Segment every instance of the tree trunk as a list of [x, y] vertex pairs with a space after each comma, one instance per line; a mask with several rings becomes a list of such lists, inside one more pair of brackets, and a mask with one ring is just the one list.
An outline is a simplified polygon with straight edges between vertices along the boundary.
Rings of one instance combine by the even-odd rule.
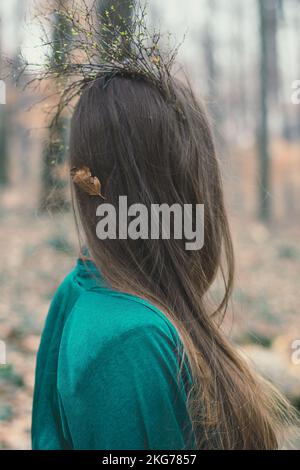
[[[66, 208], [65, 189], [65, 183], [60, 171], [65, 160], [66, 156], [66, 135], [67, 121], [63, 117], [59, 117], [53, 129], [51, 129], [51, 135], [45, 145], [43, 153], [43, 162], [41, 188], [40, 205], [40, 210], [43, 211], [50, 209], [54, 211], [59, 211]], [[55, 19], [53, 35], [52, 51], [52, 58], [53, 64], [60, 65], [64, 63], [69, 48], [66, 44], [69, 36], [68, 32], [70, 28], [70, 24], [66, 20], [65, 15], [60, 14], [60, 6], [67, 8], [67, 0], [57, 0], [58, 8]]]
[[7, 104], [0, 104], [0, 185], [4, 185], [7, 184], [8, 179], [8, 175], [7, 160], [8, 162], [7, 153], [7, 133], [8, 129], [7, 122]]
[[269, 126], [269, 97], [273, 97], [278, 85], [278, 78], [276, 78], [277, 49], [275, 45], [275, 26], [274, 11], [276, 11], [274, 5], [278, 0], [258, 0], [258, 8], [260, 24], [260, 110], [258, 136], [259, 162], [259, 174], [260, 178], [259, 195], [259, 217], [263, 222], [268, 223], [271, 218], [270, 188], [271, 184], [270, 171]]
[[[2, 90], [0, 90], [1, 97], [0, 104], [0, 185], [6, 185], [8, 177], [7, 172], [7, 132], [8, 128], [7, 123], [7, 110], [8, 104], [4, 104], [6, 101], [5, 83], [1, 83], [0, 86], [2, 86]], [[1, 17], [0, 20], [0, 71], [2, 64], [2, 38]], [[3, 97], [5, 99], [1, 102]]]
[[[217, 84], [219, 77], [219, 70], [215, 58], [216, 47], [215, 40], [215, 24], [214, 19], [217, 13], [217, 2], [214, 0], [208, 0], [208, 7], [209, 11], [203, 36], [203, 43], [204, 57], [208, 78], [208, 85], [209, 103], [210, 101], [209, 109], [215, 123], [215, 128], [220, 129], [222, 125], [222, 118], [220, 110], [219, 96]], [[219, 139], [221, 134], [218, 133], [217, 138]]]

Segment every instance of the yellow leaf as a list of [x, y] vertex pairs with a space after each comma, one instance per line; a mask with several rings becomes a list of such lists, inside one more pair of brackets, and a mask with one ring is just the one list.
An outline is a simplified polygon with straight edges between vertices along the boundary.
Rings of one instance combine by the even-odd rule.
[[97, 176], [92, 176], [89, 168], [85, 166], [81, 168], [72, 167], [71, 171], [71, 175], [73, 183], [75, 184], [88, 194], [92, 196], [99, 196], [105, 199], [101, 193], [101, 185], [100, 181]]

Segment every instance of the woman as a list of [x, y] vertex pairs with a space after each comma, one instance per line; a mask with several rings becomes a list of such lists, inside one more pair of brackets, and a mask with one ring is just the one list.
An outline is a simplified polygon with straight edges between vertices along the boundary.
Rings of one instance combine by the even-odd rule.
[[[74, 269], [58, 289], [49, 312], [38, 355], [34, 399], [32, 436], [35, 449], [277, 449], [284, 421], [293, 414], [283, 397], [269, 384], [253, 373], [220, 329], [220, 321], [229, 300], [233, 281], [233, 251], [224, 203], [220, 174], [212, 136], [206, 113], [188, 85], [182, 84], [169, 74], [158, 80], [124, 62], [123, 70], [98, 71], [96, 77], [85, 85], [72, 119], [70, 142], [70, 160], [74, 205], [85, 247]], [[99, 206], [110, 203], [117, 209], [120, 196], [126, 196], [128, 205], [141, 204], [149, 209], [154, 204], [204, 205], [204, 246], [198, 250], [187, 250], [183, 239], [175, 237], [125, 237], [104, 238], [98, 234]], [[212, 309], [208, 299], [209, 290], [219, 271], [225, 282], [225, 296], [217, 309]], [[160, 57], [156, 51], [151, 64], [156, 67]]]

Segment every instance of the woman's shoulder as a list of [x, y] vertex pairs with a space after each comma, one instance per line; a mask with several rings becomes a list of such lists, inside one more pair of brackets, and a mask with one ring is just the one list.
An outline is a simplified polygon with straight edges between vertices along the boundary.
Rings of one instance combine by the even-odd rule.
[[60, 345], [58, 369], [58, 389], [63, 396], [72, 397], [80, 395], [87, 383], [102, 381], [104, 383], [109, 378], [117, 383], [120, 379], [120, 374], [138, 387], [143, 383], [148, 383], [151, 375], [151, 380], [161, 384], [165, 382], [164, 374], [167, 374], [171, 383], [176, 383], [180, 369], [182, 354], [182, 346], [176, 331], [174, 327], [164, 315], [152, 305], [143, 300], [130, 295], [116, 293], [100, 289], [96, 291], [86, 291], [82, 293], [73, 308], [65, 324]]
[[173, 341], [177, 342], [177, 331], [171, 322], [161, 310], [148, 301], [139, 297], [114, 290], [110, 288], [95, 265], [90, 261], [79, 260], [71, 272], [62, 283], [57, 292], [57, 296], [61, 302], [62, 298], [68, 298], [72, 290], [76, 290], [76, 300], [73, 304], [64, 327], [65, 333], [75, 341], [77, 337], [79, 342], [86, 340], [100, 344], [129, 335], [134, 331], [143, 330], [158, 331]]
[[189, 428], [189, 420], [186, 408], [187, 388], [190, 384], [190, 379], [185, 368], [181, 368], [182, 350], [177, 332], [166, 316], [157, 308], [144, 299], [128, 294], [117, 292], [104, 287], [97, 287], [83, 290], [71, 311], [65, 324], [60, 344], [57, 372], [57, 387], [63, 414], [67, 420], [75, 448], [165, 448], [183, 448], [185, 444], [184, 430]]
[[69, 282], [80, 286], [78, 297], [69, 312], [64, 324], [60, 343], [59, 360], [59, 370], [64, 376], [68, 367], [68, 375], [74, 371], [78, 380], [96, 366], [97, 369], [100, 364], [110, 364], [113, 357], [117, 360], [126, 356], [126, 362], [122, 365], [131, 373], [130, 368], [133, 363], [148, 364], [151, 358], [151, 367], [164, 363], [176, 374], [180, 365], [180, 359], [182, 352], [182, 345], [177, 331], [173, 324], [161, 310], [148, 301], [137, 296], [116, 291], [109, 288], [95, 270], [92, 272], [80, 263], [69, 277], [63, 288], [67, 291]]
[[82, 350], [90, 349], [94, 351], [98, 351], [107, 347], [113, 347], [124, 344], [127, 339], [133, 337], [142, 343], [146, 338], [149, 339], [157, 337], [163, 338], [171, 347], [177, 347], [179, 338], [176, 330], [167, 317], [157, 308], [149, 302], [138, 297], [104, 288], [98, 288], [100, 289], [84, 290], [78, 298], [69, 315], [64, 328], [63, 339], [66, 338], [69, 347], [75, 348], [78, 353]]

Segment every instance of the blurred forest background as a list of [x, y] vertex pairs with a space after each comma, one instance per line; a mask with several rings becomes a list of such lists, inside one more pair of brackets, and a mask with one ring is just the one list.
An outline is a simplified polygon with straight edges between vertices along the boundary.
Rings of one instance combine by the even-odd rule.
[[[292, 343], [300, 337], [300, 243], [300, 101], [297, 97], [296, 81], [300, 79], [300, 0], [164, 0], [149, 0], [149, 22], [164, 31], [170, 31], [179, 42], [186, 33], [185, 40], [179, 52], [178, 62], [182, 64], [195, 89], [210, 110], [223, 174], [227, 203], [235, 246], [237, 270], [234, 297], [225, 325], [234, 339], [260, 370], [280, 387], [300, 410], [300, 365], [292, 362]], [[72, 266], [77, 252], [76, 234], [69, 203], [65, 147], [60, 145], [48, 150], [47, 116], [42, 104], [31, 106], [46, 97], [46, 90], [22, 90], [22, 83], [16, 83], [16, 73], [12, 70], [10, 80], [6, 81], [6, 103], [0, 105], [0, 340], [6, 342], [8, 364], [0, 366], [0, 449], [30, 449], [30, 419], [35, 360], [42, 327], [53, 293], [64, 276]], [[32, 0], [0, 0], [0, 52], [14, 58], [17, 65], [20, 52], [33, 61], [41, 61], [40, 28], [33, 18], [35, 7]], [[53, 60], [65, 60], [54, 52], [59, 40], [59, 15], [53, 20], [58, 27], [53, 31]], [[59, 123], [57, 131], [61, 142], [67, 141], [67, 133]], [[117, 0], [102, 0], [100, 8], [116, 4]], [[53, 153], [58, 164], [53, 164]], [[60, 0], [67, 6], [69, 0]]]

